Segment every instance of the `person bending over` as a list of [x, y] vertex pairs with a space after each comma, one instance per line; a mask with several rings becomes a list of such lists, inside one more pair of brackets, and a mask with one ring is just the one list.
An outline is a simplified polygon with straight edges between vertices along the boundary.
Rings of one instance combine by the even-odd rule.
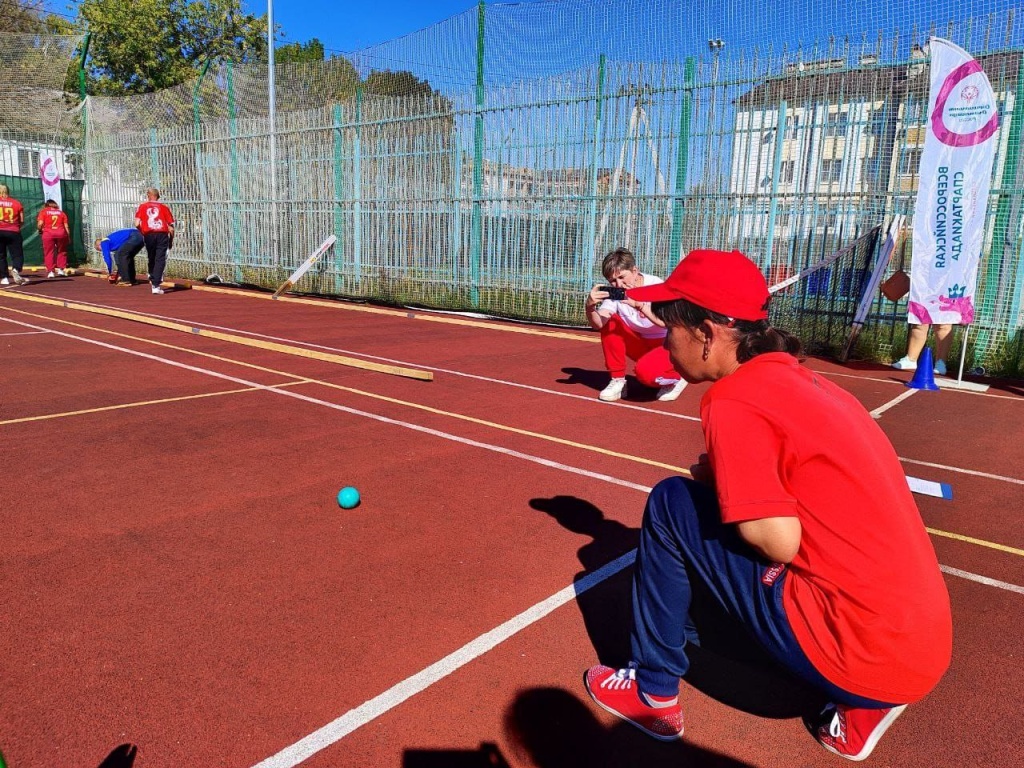
[[687, 384], [672, 367], [663, 345], [666, 333], [663, 323], [652, 313], [650, 302], [637, 301], [624, 295], [618, 298], [612, 296], [606, 288], [610, 286], [622, 290], [662, 283], [662, 278], [639, 272], [632, 252], [620, 247], [605, 256], [602, 263], [602, 272], [609, 286], [596, 285], [588, 294], [585, 307], [588, 323], [601, 334], [601, 343], [606, 367], [612, 380], [598, 395], [602, 401], [617, 401], [626, 395], [626, 358], [635, 361], [635, 375], [642, 384], [649, 387], [658, 387], [657, 399], [661, 401], [675, 401]]
[[658, 739], [672, 740], [684, 733], [678, 683], [689, 667], [688, 644], [700, 644], [702, 621], [692, 596], [709, 597], [745, 630], [737, 634], [760, 646], [778, 665], [818, 690], [831, 704], [808, 725], [824, 748], [850, 760], [864, 760], [906, 706], [927, 696], [944, 674], [951, 659], [952, 625], [949, 598], [934, 551], [894, 449], [874, 419], [852, 395], [798, 362], [799, 340], [768, 324], [769, 289], [758, 267], [739, 252], [703, 251], [690, 252], [663, 284], [635, 288], [626, 295], [636, 302], [653, 302], [654, 312], [667, 326], [667, 348], [673, 364], [687, 382], [712, 382], [699, 405], [706, 450], [692, 469], [693, 480], [676, 477], [661, 481], [649, 495], [642, 525], [633, 583], [632, 663], [624, 670], [595, 665], [584, 674], [591, 697], [602, 707]]
[[143, 234], [136, 228], [124, 228], [113, 232], [104, 238], [97, 239], [94, 244], [95, 249], [101, 253], [109, 274], [108, 278], [110, 282], [119, 286], [133, 286], [137, 279], [135, 257], [145, 244]]

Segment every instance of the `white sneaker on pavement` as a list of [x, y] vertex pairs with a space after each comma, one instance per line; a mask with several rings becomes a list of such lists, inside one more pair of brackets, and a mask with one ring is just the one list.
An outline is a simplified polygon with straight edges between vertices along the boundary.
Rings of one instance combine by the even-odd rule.
[[916, 370], [917, 366], [917, 362], [908, 357], [904, 357], [892, 364], [892, 368], [899, 370]]
[[599, 399], [603, 401], [610, 402], [620, 400], [626, 393], [626, 379], [624, 378], [613, 378], [609, 383], [599, 394]]
[[153, 286], [152, 287], [152, 293], [154, 294], [161, 295], [165, 293], [164, 289], [162, 289], [159, 285], [155, 285]]
[[674, 383], [663, 386], [659, 389], [656, 399], [662, 402], [668, 402], [676, 400], [682, 392], [687, 387], [687, 381], [680, 379]]

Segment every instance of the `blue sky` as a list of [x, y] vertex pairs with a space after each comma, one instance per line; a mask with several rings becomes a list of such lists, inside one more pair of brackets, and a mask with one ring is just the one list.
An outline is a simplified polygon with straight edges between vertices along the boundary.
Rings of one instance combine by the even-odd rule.
[[[315, 37], [323, 43], [325, 48], [343, 52], [355, 50], [386, 41], [430, 26], [476, 6], [475, 0], [362, 0], [343, 3], [327, 0], [276, 0], [274, 7], [275, 22], [287, 42], [305, 42]], [[255, 15], [264, 15], [267, 11], [267, 3], [244, 0], [243, 5], [248, 12]]]

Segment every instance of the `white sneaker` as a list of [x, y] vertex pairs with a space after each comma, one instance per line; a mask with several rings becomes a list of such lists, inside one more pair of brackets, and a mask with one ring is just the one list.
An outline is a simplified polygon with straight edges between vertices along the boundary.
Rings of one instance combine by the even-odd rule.
[[939, 375], [945, 376], [947, 373], [947, 368], [946, 364], [944, 360], [939, 360], [935, 362], [934, 369], [934, 374]]
[[687, 381], [680, 379], [674, 383], [662, 386], [659, 390], [656, 396], [657, 401], [668, 402], [676, 400], [682, 392], [687, 387]]
[[55, 273], [52, 271], [51, 271], [47, 274], [47, 278], [53, 278], [55, 277]]
[[892, 368], [899, 370], [908, 370], [912, 371], [917, 369], [917, 362], [908, 357], [904, 357], [892, 364]]
[[608, 402], [616, 401], [622, 398], [626, 393], [626, 378], [613, 378], [610, 382], [599, 394], [599, 399]]
[[57, 276], [66, 276], [66, 273], [64, 269], [57, 269], [56, 272]]
[[14, 282], [20, 285], [26, 285], [29, 281], [25, 278], [20, 275], [19, 271], [15, 269], [11, 269], [11, 272]]
[[0, 280], [0, 285], [8, 285], [10, 284], [10, 280], [6, 277], [5, 277], [1, 279]]
[[152, 287], [152, 293], [155, 294], [161, 295], [165, 293], [164, 289], [162, 289], [159, 285], [155, 285], [153, 286]]

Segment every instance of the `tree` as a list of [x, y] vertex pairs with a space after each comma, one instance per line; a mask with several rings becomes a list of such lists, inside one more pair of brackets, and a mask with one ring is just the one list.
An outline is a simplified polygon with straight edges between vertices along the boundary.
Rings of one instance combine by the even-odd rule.
[[178, 85], [198, 75], [204, 63], [209, 59], [230, 58], [237, 62], [244, 62], [265, 53], [266, 18], [243, 13], [240, 0], [135, 0], [131, 4], [118, 0], [83, 0], [79, 6], [78, 24], [93, 33], [88, 70], [92, 92], [109, 95], [146, 93]]
[[433, 94], [434, 90], [426, 80], [421, 80], [410, 72], [404, 71], [376, 70], [369, 74], [364, 83], [365, 92], [376, 95], [387, 96], [425, 96]]
[[325, 50], [322, 42], [314, 38], [306, 43], [290, 43], [275, 47], [274, 60], [276, 64], [283, 64], [307, 62], [323, 62], [325, 58]]

